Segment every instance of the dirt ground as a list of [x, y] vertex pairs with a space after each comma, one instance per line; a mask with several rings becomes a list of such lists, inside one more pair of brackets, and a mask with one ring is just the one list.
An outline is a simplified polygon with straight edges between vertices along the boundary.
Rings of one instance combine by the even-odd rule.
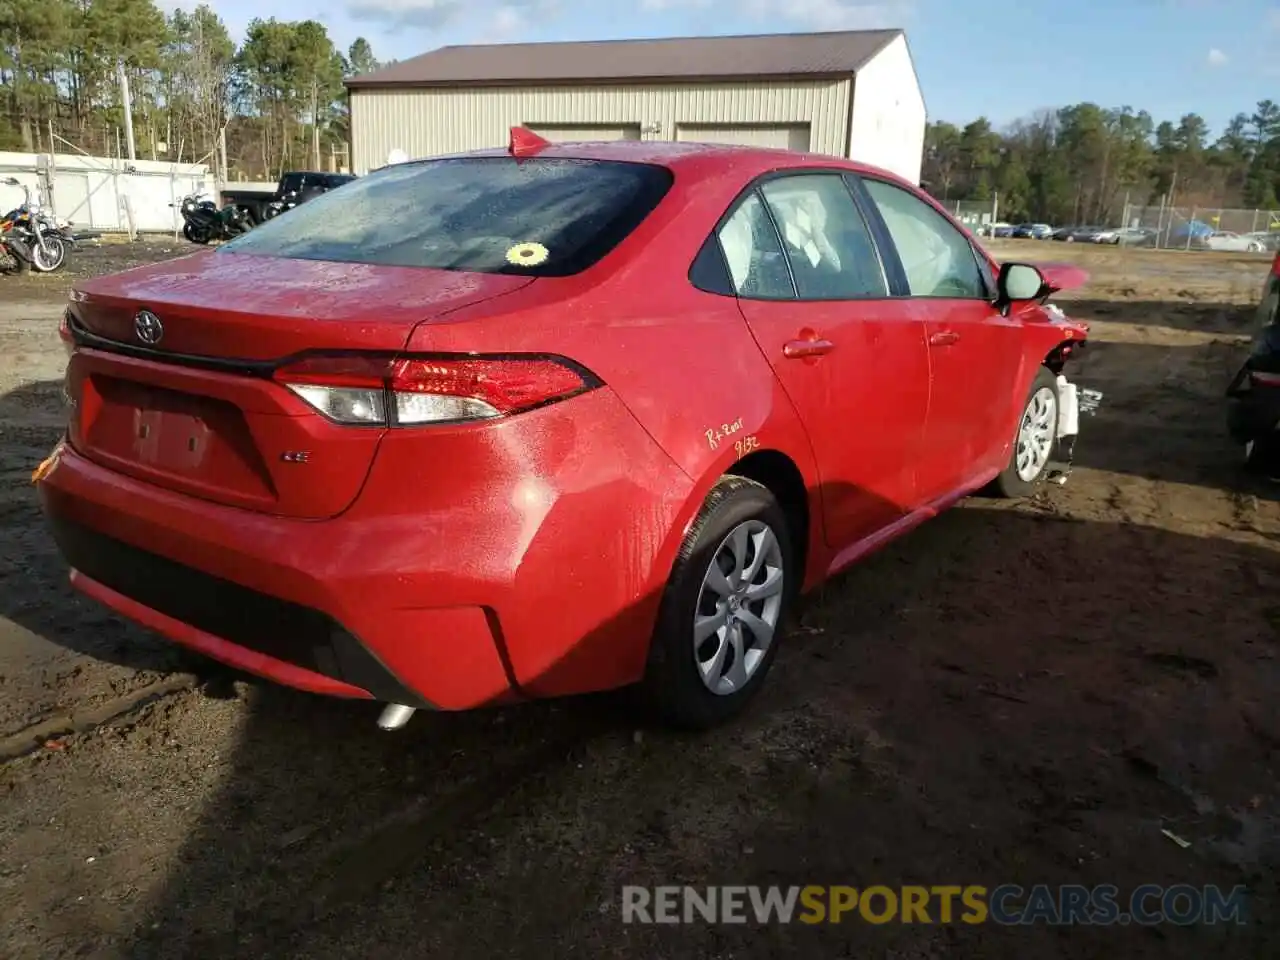
[[[246, 957], [383, 958], [601, 957], [1120, 958], [1278, 957], [1276, 865], [1280, 864], [1280, 510], [1274, 490], [1246, 481], [1224, 430], [1222, 390], [1242, 355], [1266, 258], [1092, 249], [1027, 241], [1000, 244], [1001, 257], [1081, 261], [1094, 279], [1062, 304], [1093, 324], [1094, 343], [1075, 367], [1080, 382], [1105, 393], [1100, 413], [1085, 422], [1070, 482], [1019, 506], [974, 499], [886, 549], [808, 600], [761, 697], [742, 722], [697, 738], [637, 729], [617, 697], [603, 697], [463, 715], [420, 715], [395, 735], [375, 729], [376, 707], [324, 700], [249, 680], [180, 652], [74, 595], [40, 517], [28, 475], [59, 435], [62, 350], [54, 330], [69, 278], [0, 278], [0, 958]], [[1007, 928], [988, 925], [634, 926], [618, 917], [622, 884], [1067, 884], [1246, 884], [1252, 920], [1244, 927]], [[71, 270], [88, 275], [184, 250], [151, 243], [80, 252]]]

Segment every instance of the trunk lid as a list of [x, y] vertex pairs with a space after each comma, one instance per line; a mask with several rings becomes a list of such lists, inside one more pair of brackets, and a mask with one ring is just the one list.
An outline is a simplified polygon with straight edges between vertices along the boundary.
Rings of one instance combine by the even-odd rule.
[[[276, 360], [307, 349], [393, 350], [402, 348], [414, 324], [484, 300], [509, 293], [532, 282], [528, 277], [416, 268], [300, 260], [222, 252], [204, 252], [193, 256], [101, 277], [77, 285], [71, 299], [77, 320], [89, 333], [123, 344], [187, 356], [261, 361]], [[138, 337], [134, 321], [142, 308], [158, 317], [164, 330], [159, 340], [148, 344]]]
[[[67, 388], [75, 408], [68, 435], [73, 446], [87, 457], [125, 475], [216, 503], [302, 519], [323, 519], [342, 513], [358, 495], [386, 428], [335, 424], [269, 376], [273, 361], [311, 350], [401, 351], [415, 325], [441, 319], [458, 308], [508, 294], [533, 282], [526, 277], [269, 258], [238, 254], [204, 253], [78, 284], [70, 309], [73, 329], [87, 335], [67, 366]], [[138, 311], [149, 310], [164, 328], [159, 338], [139, 336]]]

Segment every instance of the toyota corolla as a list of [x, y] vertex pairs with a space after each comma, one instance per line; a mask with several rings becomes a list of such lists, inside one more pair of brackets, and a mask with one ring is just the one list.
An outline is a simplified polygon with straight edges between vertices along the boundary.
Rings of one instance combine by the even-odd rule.
[[1065, 470], [1077, 429], [1077, 392], [1062, 370], [1088, 332], [1046, 302], [1051, 292], [1084, 281], [1073, 268], [996, 263], [929, 196], [891, 174], [841, 159], [751, 148], [646, 142], [551, 145], [517, 128], [509, 148], [387, 166], [214, 250], [77, 284], [66, 312], [68, 431], [34, 479], [75, 587], [124, 616], [221, 661], [306, 691], [382, 702], [381, 725], [396, 728], [416, 709], [452, 710], [637, 685], [663, 718], [682, 726], [709, 726], [739, 711], [764, 683], [796, 596], [962, 498], [983, 489], [1018, 497]]

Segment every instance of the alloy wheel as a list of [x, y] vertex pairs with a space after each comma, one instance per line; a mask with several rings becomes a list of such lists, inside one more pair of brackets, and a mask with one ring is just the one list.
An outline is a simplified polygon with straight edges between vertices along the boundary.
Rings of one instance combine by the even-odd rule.
[[1018, 433], [1015, 466], [1018, 477], [1026, 483], [1033, 482], [1044, 469], [1050, 458], [1053, 442], [1056, 434], [1057, 416], [1057, 398], [1054, 390], [1044, 385], [1032, 395], [1025, 410]]
[[759, 520], [747, 520], [734, 527], [715, 550], [705, 574], [695, 610], [693, 640], [695, 662], [704, 685], [712, 693], [723, 696], [739, 692], [749, 682], [765, 658], [776, 634], [783, 605], [785, 578], [783, 550], [771, 526]]

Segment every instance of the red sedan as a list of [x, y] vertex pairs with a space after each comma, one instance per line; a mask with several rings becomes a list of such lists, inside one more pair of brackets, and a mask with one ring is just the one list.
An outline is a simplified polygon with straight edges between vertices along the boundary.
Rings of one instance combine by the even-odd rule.
[[124, 616], [221, 661], [307, 691], [385, 702], [380, 724], [399, 727], [416, 708], [454, 710], [638, 684], [662, 715], [681, 726], [706, 726], [734, 714], [758, 691], [778, 650], [785, 612], [798, 594], [976, 490], [1025, 496], [1054, 469], [1076, 433], [1075, 388], [1060, 371], [1087, 331], [1044, 303], [1050, 292], [1083, 280], [1077, 270], [994, 263], [928, 196], [885, 172], [837, 159], [757, 149], [651, 142], [551, 145], [517, 129], [508, 149], [394, 165], [347, 184], [215, 250], [78, 284], [66, 312], [68, 433], [36, 475], [43, 505], [76, 587]]

